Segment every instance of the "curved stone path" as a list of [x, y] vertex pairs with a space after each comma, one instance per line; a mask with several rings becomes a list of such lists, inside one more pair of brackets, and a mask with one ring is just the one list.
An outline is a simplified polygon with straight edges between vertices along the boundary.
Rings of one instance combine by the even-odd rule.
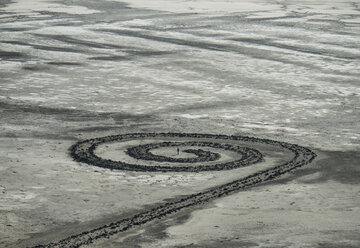
[[[105, 238], [162, 217], [169, 215], [182, 209], [203, 203], [208, 201], [270, 180], [311, 162], [317, 155], [309, 149], [293, 144], [265, 139], [243, 136], [233, 136], [206, 134], [187, 133], [134, 133], [90, 139], [80, 142], [71, 147], [71, 155], [76, 161], [111, 169], [141, 171], [153, 171], [157, 172], [182, 171], [190, 172], [231, 169], [249, 165], [262, 161], [262, 156], [261, 152], [255, 149], [241, 145], [233, 145], [234, 141], [248, 142], [254, 144], [266, 144], [281, 147], [288, 150], [293, 153], [293, 158], [286, 162], [225, 184], [219, 185], [198, 193], [189, 195], [180, 199], [165, 203], [157, 207], [137, 214], [128, 218], [117, 220], [106, 225], [71, 236], [59, 241], [43, 245], [34, 246], [34, 248], [45, 248], [56, 247], [73, 248], [92, 243], [94, 241], [101, 238]], [[190, 139], [195, 141], [177, 142], [161, 142], [135, 146], [127, 149], [126, 154], [134, 158], [150, 161], [173, 163], [188, 163], [188, 166], [181, 166], [157, 165], [153, 166], [134, 164], [101, 158], [94, 154], [95, 149], [101, 144], [113, 142], [126, 141], [136, 139], [150, 139], [167, 139]], [[153, 149], [173, 146], [192, 146], [197, 148], [184, 150], [184, 152], [193, 153], [195, 157], [187, 158], [177, 158], [155, 155], [150, 151]], [[216, 164], [191, 166], [191, 163], [215, 161], [221, 157], [221, 154], [202, 150], [197, 147], [207, 147], [226, 150], [238, 153], [242, 158], [228, 162], [220, 162]], [[217, 140], [220, 142], [212, 142], [204, 141], [206, 139]]]

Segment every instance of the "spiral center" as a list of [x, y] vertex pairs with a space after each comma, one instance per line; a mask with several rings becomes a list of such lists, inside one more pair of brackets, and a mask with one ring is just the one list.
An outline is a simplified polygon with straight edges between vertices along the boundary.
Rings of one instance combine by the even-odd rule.
[[[222, 156], [218, 153], [217, 153], [201, 149], [196, 149], [199, 147], [206, 147], [221, 148], [220, 144], [205, 142], [200, 143], [198, 142], [164, 142], [160, 143], [154, 143], [132, 147], [127, 149], [126, 153], [130, 156], [137, 159], [152, 161], [160, 162], [181, 163], [187, 163], [208, 162], [217, 160]], [[165, 156], [153, 154], [151, 151], [162, 147], [173, 147], [173, 153], [169, 153], [170, 155]], [[177, 157], [173, 155], [181, 155], [180, 152], [184, 153], [193, 154], [194, 156], [181, 157]], [[196, 147], [197, 148], [184, 149], [181, 150], [180, 147]]]

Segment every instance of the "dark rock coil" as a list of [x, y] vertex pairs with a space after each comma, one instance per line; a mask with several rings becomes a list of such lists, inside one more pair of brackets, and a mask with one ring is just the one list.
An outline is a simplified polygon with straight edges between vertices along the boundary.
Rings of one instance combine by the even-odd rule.
[[[205, 170], [218, 170], [229, 169], [247, 165], [258, 162], [262, 159], [261, 153], [253, 148], [235, 146], [228, 144], [223, 144], [224, 140], [239, 141], [271, 145], [283, 148], [289, 151], [293, 154], [293, 158], [286, 162], [276, 165], [271, 168], [256, 172], [246, 177], [240, 178], [228, 183], [216, 186], [198, 193], [192, 194], [185, 196], [180, 199], [165, 203], [155, 208], [149, 209], [124, 219], [116, 220], [109, 224], [68, 237], [58, 241], [43, 245], [33, 246], [39, 248], [51, 248], [55, 247], [68, 248], [74, 248], [89, 244], [98, 239], [107, 238], [113, 235], [147, 223], [153, 220], [158, 219], [176, 212], [182, 209], [201, 204], [220, 197], [245, 189], [263, 182], [266, 182], [312, 162], [317, 155], [309, 149], [295, 144], [251, 137], [243, 136], [234, 136], [203, 134], [173, 133], [134, 133], [90, 139], [78, 143], [71, 147], [71, 155], [77, 161], [106, 168], [113, 169], [144, 171], [192, 171]], [[209, 167], [179, 167], [153, 166], [147, 166], [128, 164], [121, 162], [102, 159], [94, 155], [94, 149], [100, 144], [110, 142], [143, 138], [155, 138], [162, 138], [177, 137], [197, 138], [202, 140], [206, 138], [221, 140], [222, 143], [198, 141], [194, 142], [198, 146], [204, 145], [205, 146], [230, 150], [241, 153], [242, 157], [238, 162], [234, 161], [217, 165], [209, 165]], [[151, 144], [144, 147], [138, 146], [127, 151], [129, 155], [156, 161], [163, 159], [167, 162], [172, 162], [171, 158], [165, 157], [166, 158], [153, 157], [149, 151], [155, 147], [164, 146], [171, 146], [171, 144], [165, 144], [166, 142]], [[207, 153], [201, 149], [189, 149], [191, 153], [197, 155], [197, 159], [216, 161], [215, 153]]]

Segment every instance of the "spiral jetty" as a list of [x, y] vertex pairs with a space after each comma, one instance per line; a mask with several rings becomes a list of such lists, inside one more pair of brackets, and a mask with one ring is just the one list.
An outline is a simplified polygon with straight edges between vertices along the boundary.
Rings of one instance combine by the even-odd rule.
[[[295, 144], [265, 139], [243, 136], [234, 136], [192, 133], [131, 133], [90, 139], [79, 142], [70, 148], [70, 154], [76, 161], [113, 170], [123, 170], [153, 172], [191, 172], [228, 170], [254, 164], [263, 160], [263, 155], [256, 149], [240, 145], [233, 145], [234, 141], [249, 142], [255, 144], [266, 144], [281, 147], [293, 153], [293, 157], [289, 161], [235, 180], [231, 182], [213, 187], [198, 193], [188, 195], [180, 199], [165, 203], [157, 207], [139, 213], [127, 218], [118, 220], [97, 228], [83, 232], [49, 244], [35, 246], [32, 248], [75, 248], [89, 244], [101, 238], [108, 238], [113, 235], [133, 228], [193, 206], [205, 203], [209, 201], [250, 187], [271, 180], [302, 166], [311, 163], [317, 155], [309, 149]], [[95, 149], [101, 144], [115, 142], [122, 142], [135, 139], [146, 139], [148, 138], [165, 139], [174, 138], [178, 141], [173, 142], [167, 141], [129, 147], [125, 153], [129, 156], [140, 160], [171, 163], [184, 163], [189, 165], [187, 166], [155, 165], [143, 165], [105, 159], [101, 158], [94, 154]], [[150, 150], [163, 147], [176, 147], [184, 146], [207, 147], [231, 151], [240, 154], [241, 158], [233, 161], [207, 165], [190, 165], [194, 163], [215, 161], [220, 158], [221, 154], [200, 149], [187, 149], [183, 151], [195, 155], [190, 158], [177, 158], [155, 155]], [[184, 141], [180, 139], [190, 139], [193, 141]], [[211, 138], [212, 142], [204, 141]], [[225, 142], [231, 140], [231, 145]]]

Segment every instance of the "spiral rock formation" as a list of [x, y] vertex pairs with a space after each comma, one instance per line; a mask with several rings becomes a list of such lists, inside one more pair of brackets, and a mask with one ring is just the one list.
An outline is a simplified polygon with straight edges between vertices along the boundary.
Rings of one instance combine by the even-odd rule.
[[[219, 185], [198, 193], [189, 195], [178, 200], [166, 203], [157, 207], [137, 214], [128, 218], [119, 220], [97, 228], [77, 234], [54, 243], [39, 245], [34, 247], [78, 247], [89, 244], [98, 239], [113, 235], [181, 210], [249, 187], [270, 180], [311, 162], [317, 156], [310, 149], [289, 143], [244, 136], [235, 136], [189, 133], [133, 133], [90, 139], [79, 142], [71, 147], [71, 155], [76, 161], [114, 170], [124, 170], [154, 172], [183, 172], [216, 171], [233, 169], [257, 163], [263, 160], [263, 155], [259, 150], [254, 148], [258, 145], [279, 147], [292, 153], [293, 157], [288, 161], [225, 184]], [[100, 157], [96, 154], [97, 147], [103, 144], [109, 144], [119, 142], [126, 142], [134, 140], [147, 140], [147, 144], [139, 144], [128, 147], [122, 152], [136, 161], [143, 161], [142, 164], [120, 160], [113, 160]], [[156, 149], [184, 147], [182, 151], [191, 157], [180, 157], [157, 155], [153, 153]], [[237, 158], [220, 160], [224, 152], [231, 152]], [[157, 163], [155, 165], [147, 165], [144, 161]]]

